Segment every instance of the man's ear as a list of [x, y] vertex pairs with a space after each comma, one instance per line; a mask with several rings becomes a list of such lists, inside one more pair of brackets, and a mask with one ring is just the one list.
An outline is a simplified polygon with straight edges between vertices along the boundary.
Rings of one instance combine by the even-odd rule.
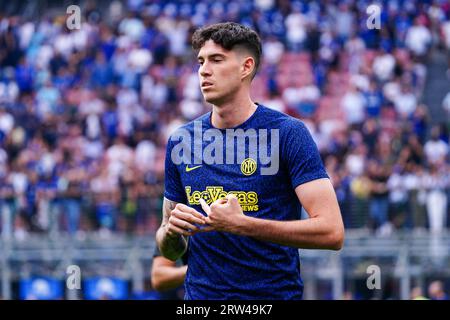
[[248, 77], [250, 77], [251, 78], [255, 68], [255, 59], [251, 56], [247, 56], [243, 58], [242, 68], [241, 79], [242, 80]]

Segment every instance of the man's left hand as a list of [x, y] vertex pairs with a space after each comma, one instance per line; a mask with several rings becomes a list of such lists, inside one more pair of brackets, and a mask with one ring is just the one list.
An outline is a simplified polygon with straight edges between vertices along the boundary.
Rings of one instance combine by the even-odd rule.
[[236, 196], [232, 194], [228, 194], [224, 199], [219, 199], [214, 202], [209, 206], [203, 199], [200, 199], [200, 203], [203, 209], [208, 215], [205, 221], [210, 227], [216, 231], [236, 233], [236, 229], [240, 224], [245, 216]]

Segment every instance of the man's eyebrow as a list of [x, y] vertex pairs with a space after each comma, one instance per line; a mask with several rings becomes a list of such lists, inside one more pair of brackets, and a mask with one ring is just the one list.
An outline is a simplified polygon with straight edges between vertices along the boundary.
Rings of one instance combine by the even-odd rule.
[[[211, 54], [207, 56], [207, 58], [211, 58], [220, 57], [225, 58], [225, 55], [220, 53], [213, 53], [215, 54]], [[197, 56], [197, 58], [198, 60], [203, 59], [205, 58], [202, 56]]]

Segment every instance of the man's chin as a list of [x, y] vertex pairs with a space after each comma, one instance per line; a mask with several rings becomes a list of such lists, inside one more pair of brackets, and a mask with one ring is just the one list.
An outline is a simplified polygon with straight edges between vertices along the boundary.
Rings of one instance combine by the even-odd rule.
[[204, 95], [204, 99], [207, 103], [215, 105], [220, 104], [221, 99], [218, 97], [210, 95]]

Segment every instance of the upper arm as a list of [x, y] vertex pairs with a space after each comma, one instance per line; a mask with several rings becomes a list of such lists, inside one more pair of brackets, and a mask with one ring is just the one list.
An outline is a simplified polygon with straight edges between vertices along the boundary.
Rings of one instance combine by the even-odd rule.
[[310, 218], [315, 220], [316, 225], [320, 225], [321, 230], [329, 236], [334, 249], [340, 250], [342, 247], [345, 236], [344, 226], [339, 206], [335, 192], [330, 180], [328, 179], [318, 179], [300, 185], [295, 188], [295, 191], [300, 202]]
[[153, 258], [152, 267], [152, 273], [156, 268], [163, 267], [175, 267], [176, 265], [176, 261], [173, 261], [162, 256], [157, 256]]
[[340, 210], [335, 192], [330, 180], [328, 179], [317, 179], [300, 185], [295, 188], [296, 194], [302, 206], [308, 214], [310, 218], [320, 217], [326, 219], [331, 223], [339, 228], [343, 228], [343, 224]]
[[153, 288], [158, 291], [163, 291], [178, 286], [180, 281], [177, 276], [177, 266], [175, 261], [172, 261], [162, 256], [154, 256], [151, 269], [151, 284]]

